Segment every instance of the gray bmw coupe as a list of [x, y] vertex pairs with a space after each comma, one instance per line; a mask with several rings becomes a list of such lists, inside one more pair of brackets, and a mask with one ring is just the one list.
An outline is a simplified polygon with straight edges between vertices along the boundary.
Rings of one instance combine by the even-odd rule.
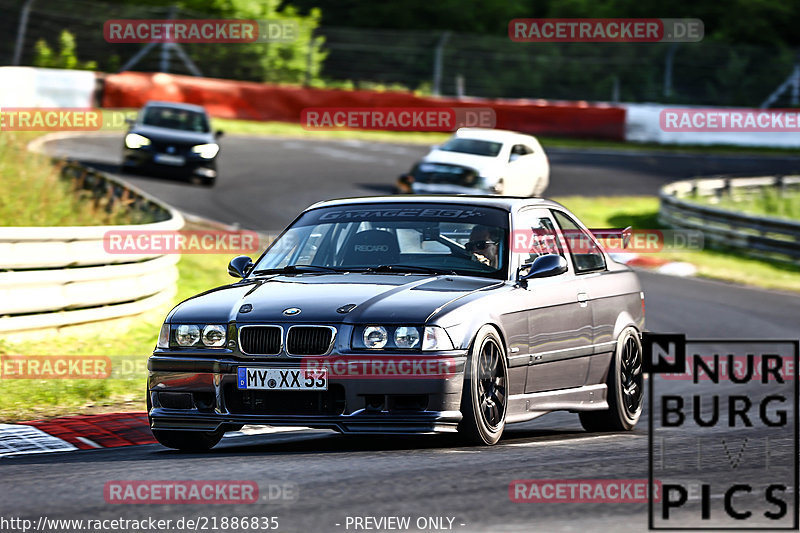
[[167, 316], [148, 366], [147, 402], [152, 433], [165, 446], [181, 449], [209, 449], [227, 432], [252, 424], [327, 428], [348, 433], [384, 434], [458, 432], [472, 442], [490, 445], [499, 441], [506, 424], [527, 421], [557, 409], [577, 412], [588, 431], [632, 430], [641, 415], [643, 395], [641, 336], [644, 326], [644, 295], [635, 272], [609, 258], [593, 234], [560, 204], [543, 199], [465, 196], [448, 197], [394, 196], [325, 201], [307, 209], [254, 261], [242, 255], [231, 260], [228, 271], [240, 281], [194, 296], [175, 307]]

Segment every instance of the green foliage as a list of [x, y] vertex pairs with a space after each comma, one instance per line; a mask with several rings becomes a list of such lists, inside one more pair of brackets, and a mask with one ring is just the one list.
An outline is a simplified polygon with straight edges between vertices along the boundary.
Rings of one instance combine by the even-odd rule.
[[692, 201], [708, 205], [712, 205], [719, 208], [744, 213], [796, 220], [800, 220], [800, 189], [782, 191], [778, 188], [766, 187], [753, 193], [745, 194], [738, 192], [725, 194], [720, 197], [714, 196], [704, 196], [696, 195], [692, 197]]
[[318, 81], [327, 52], [323, 51], [324, 37], [313, 35], [321, 20], [320, 9], [313, 9], [306, 15], [300, 15], [294, 7], [287, 5], [278, 11], [280, 1], [242, 0], [185, 0], [179, 4], [179, 8], [205, 13], [218, 18], [241, 19], [276, 22], [297, 22], [298, 36], [290, 42], [271, 42], [216, 45], [205, 44], [183, 45], [200, 67], [205, 76], [278, 83], [300, 84], [309, 81]]
[[63, 30], [59, 37], [59, 49], [57, 53], [52, 50], [44, 39], [38, 40], [35, 44], [35, 55], [33, 61], [33, 66], [48, 68], [58, 68], [78, 70], [97, 70], [97, 63], [93, 61], [80, 62], [77, 57], [76, 48], [76, 41], [74, 35], [67, 30]]

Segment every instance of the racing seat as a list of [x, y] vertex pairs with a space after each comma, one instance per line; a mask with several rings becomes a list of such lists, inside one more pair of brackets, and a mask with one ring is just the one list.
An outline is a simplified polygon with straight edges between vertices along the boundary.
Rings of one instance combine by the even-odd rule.
[[382, 230], [366, 230], [355, 234], [347, 245], [346, 251], [342, 259], [342, 266], [353, 267], [361, 267], [398, 263], [400, 253], [397, 238], [393, 233]]

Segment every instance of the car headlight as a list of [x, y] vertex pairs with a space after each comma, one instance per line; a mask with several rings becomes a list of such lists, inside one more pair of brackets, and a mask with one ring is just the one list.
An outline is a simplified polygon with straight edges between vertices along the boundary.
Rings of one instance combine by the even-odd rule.
[[144, 146], [147, 146], [151, 144], [151, 142], [148, 138], [136, 133], [128, 133], [125, 138], [125, 144], [127, 148], [132, 149], [138, 149]]
[[356, 327], [353, 338], [353, 349], [416, 350], [430, 351], [441, 350], [454, 350], [453, 344], [443, 328], [436, 326], [421, 327], [413, 326], [391, 326], [369, 325]]
[[191, 150], [192, 152], [197, 154], [201, 157], [205, 159], [212, 159], [216, 156], [219, 151], [219, 145], [215, 143], [207, 143], [209, 144], [204, 144], [193, 146]]
[[160, 348], [164, 349], [169, 348], [169, 344], [170, 326], [168, 323], [164, 323], [161, 328], [158, 338], [157, 344], [157, 348]]
[[396, 328], [394, 335], [394, 339], [395, 345], [399, 348], [405, 348], [407, 349], [416, 347], [419, 343], [420, 339], [420, 334], [418, 328], [404, 326]]
[[388, 343], [388, 334], [386, 328], [379, 326], [369, 326], [364, 329], [363, 336], [363, 341], [366, 348], [375, 349], [383, 348]]
[[224, 346], [226, 339], [226, 331], [224, 327], [220, 325], [208, 325], [203, 329], [202, 340], [204, 345], [210, 347], [217, 347]]
[[196, 325], [178, 325], [175, 331], [175, 340], [179, 346], [192, 346], [198, 343], [200, 339], [200, 328]]
[[[163, 325], [160, 333], [158, 347], [165, 348], [171, 346], [188, 347], [193, 346], [218, 348], [225, 347], [227, 339], [227, 326], [219, 324], [182, 324], [173, 326]], [[172, 332], [172, 342], [170, 342], [170, 332]]]
[[422, 351], [433, 350], [453, 350], [454, 348], [452, 341], [443, 328], [436, 326], [427, 326], [424, 330], [422, 345]]

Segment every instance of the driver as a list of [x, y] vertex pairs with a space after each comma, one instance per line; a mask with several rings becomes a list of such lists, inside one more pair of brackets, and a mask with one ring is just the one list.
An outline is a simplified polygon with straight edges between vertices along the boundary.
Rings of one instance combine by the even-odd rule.
[[498, 258], [498, 248], [499, 242], [496, 229], [480, 225], [476, 225], [471, 232], [469, 240], [465, 245], [465, 249], [473, 254], [475, 260], [493, 268], [497, 268]]

